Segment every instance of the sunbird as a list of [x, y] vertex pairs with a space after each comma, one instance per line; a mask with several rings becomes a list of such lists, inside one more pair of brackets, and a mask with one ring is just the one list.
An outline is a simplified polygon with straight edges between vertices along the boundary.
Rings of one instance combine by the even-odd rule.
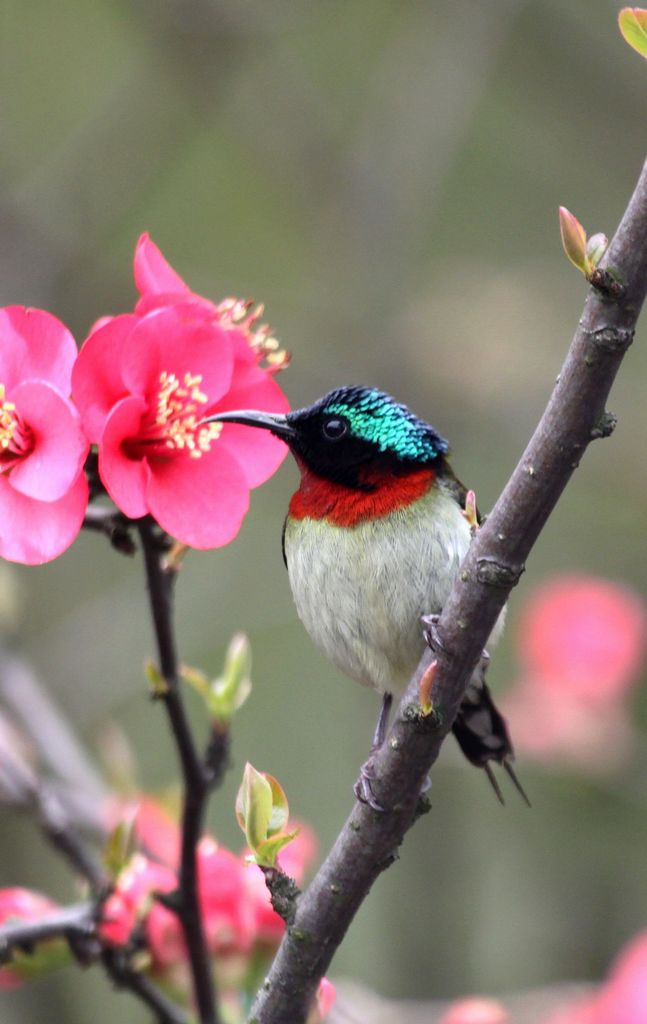
[[[349, 677], [382, 693], [382, 705], [373, 740], [372, 752], [384, 742], [393, 695], [402, 693], [420, 660], [426, 641], [420, 620], [440, 614], [471, 541], [472, 530], [464, 513], [467, 490], [454, 474], [447, 458], [449, 444], [433, 427], [383, 391], [364, 386], [347, 386], [332, 390], [310, 406], [283, 414], [253, 410], [227, 411], [205, 421], [231, 422], [268, 430], [287, 444], [301, 473], [299, 489], [292, 495], [282, 534], [283, 554], [298, 615], [318, 649]], [[485, 770], [499, 800], [504, 801], [490, 762], [502, 765], [527, 803], [527, 798], [511, 766], [514, 754], [505, 721], [495, 705], [484, 679], [486, 655], [474, 672], [452, 730], [466, 759]], [[370, 756], [355, 787], [356, 796], [381, 811], [373, 792]], [[494, 641], [503, 626], [501, 616], [489, 640]]]

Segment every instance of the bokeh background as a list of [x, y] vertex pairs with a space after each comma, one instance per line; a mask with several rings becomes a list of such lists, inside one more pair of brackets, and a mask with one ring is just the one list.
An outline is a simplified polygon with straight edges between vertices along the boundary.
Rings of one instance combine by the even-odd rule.
[[[135, 240], [146, 229], [194, 289], [215, 299], [234, 294], [263, 300], [276, 333], [295, 358], [281, 381], [295, 407], [342, 383], [372, 383], [397, 395], [451, 439], [456, 470], [489, 508], [517, 460], [545, 403], [581, 309], [586, 286], [561, 253], [556, 207], [567, 205], [591, 231], [614, 231], [645, 156], [645, 67], [616, 31], [617, 4], [602, 0], [397, 3], [380, 0], [305, 2], [178, 0], [5, 0], [0, 18], [2, 102], [0, 301], [48, 307], [82, 339], [96, 316], [129, 310], [135, 297], [131, 267]], [[637, 747], [621, 767], [597, 772], [558, 760], [542, 764], [520, 755], [518, 769], [534, 805], [529, 812], [512, 792], [504, 810], [496, 804], [481, 773], [464, 766], [449, 742], [433, 774], [433, 811], [408, 835], [398, 863], [378, 881], [335, 960], [331, 977], [350, 976], [387, 998], [445, 998], [472, 991], [502, 993], [601, 976], [620, 945], [647, 924], [646, 701], [638, 689], [631, 701]], [[210, 806], [210, 827], [224, 842], [240, 847], [232, 801], [246, 759], [281, 778], [294, 812], [314, 825], [325, 852], [347, 814], [358, 766], [366, 754], [377, 706], [375, 695], [347, 683], [316, 652], [296, 619], [280, 554], [280, 527], [297, 472], [289, 462], [257, 493], [238, 540], [226, 549], [188, 556], [178, 586], [178, 628], [182, 657], [216, 674], [232, 632], [245, 629], [254, 650], [254, 695], [236, 720], [233, 772]], [[82, 535], [69, 552], [48, 567], [3, 569], [3, 584], [17, 602], [16, 638], [93, 759], [107, 722], [118, 722], [138, 759], [141, 784], [152, 791], [173, 783], [177, 766], [161, 710], [151, 705], [141, 665], [153, 648], [140, 561], [117, 556], [97, 535]], [[510, 606], [509, 627], [489, 673], [499, 695], [516, 680], [520, 609], [538, 583], [565, 569], [605, 576], [645, 594], [647, 482], [644, 431], [647, 353], [641, 328], [609, 402], [620, 418], [614, 436], [590, 450], [537, 545]], [[100, 970], [71, 969], [0, 999], [3, 1022], [80, 1021], [145, 1020], [147, 1015], [126, 995], [114, 995]], [[43, 844], [32, 820], [3, 811], [0, 833], [1, 883], [43, 888], [62, 901], [76, 896], [66, 869]]]

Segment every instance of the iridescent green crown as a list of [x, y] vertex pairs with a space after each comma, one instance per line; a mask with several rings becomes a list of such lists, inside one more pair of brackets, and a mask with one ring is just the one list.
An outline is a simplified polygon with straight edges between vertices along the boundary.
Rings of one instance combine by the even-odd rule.
[[391, 396], [373, 388], [352, 386], [338, 389], [324, 396], [320, 404], [321, 411], [326, 415], [339, 415], [347, 420], [354, 436], [375, 445], [379, 451], [391, 453], [402, 459], [425, 463], [432, 461], [447, 453], [449, 448], [448, 442], [428, 424], [418, 418], [405, 406], [396, 402]]

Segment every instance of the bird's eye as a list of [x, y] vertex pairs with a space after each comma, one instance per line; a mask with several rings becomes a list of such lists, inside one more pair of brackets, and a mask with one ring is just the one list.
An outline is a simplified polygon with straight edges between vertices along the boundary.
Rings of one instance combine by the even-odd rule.
[[348, 424], [345, 419], [338, 417], [332, 417], [327, 419], [323, 422], [322, 431], [325, 438], [332, 441], [336, 441], [344, 437], [348, 431]]

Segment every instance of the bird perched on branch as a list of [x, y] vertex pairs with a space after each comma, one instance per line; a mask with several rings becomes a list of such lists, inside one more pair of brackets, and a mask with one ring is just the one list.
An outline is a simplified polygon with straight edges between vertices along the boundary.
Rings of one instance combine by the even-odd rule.
[[[421, 618], [440, 614], [471, 540], [471, 529], [464, 513], [467, 491], [454, 475], [447, 459], [448, 443], [436, 430], [386, 394], [371, 387], [346, 386], [332, 391], [310, 406], [284, 415], [251, 410], [229, 411], [210, 417], [208, 421], [231, 422], [269, 430], [288, 444], [301, 473], [300, 486], [291, 499], [283, 533], [283, 553], [298, 614], [317, 647], [346, 675], [381, 692], [384, 699], [373, 742], [373, 750], [384, 740], [393, 693], [401, 694], [418, 664], [425, 645]], [[502, 764], [526, 799], [511, 766], [513, 751], [505, 723], [493, 702], [484, 679], [485, 658], [474, 673], [452, 729], [467, 759], [485, 770], [501, 803], [503, 798], [489, 762]], [[370, 757], [355, 788], [359, 797], [378, 809], [371, 787]], [[500, 619], [492, 639], [501, 629]]]

